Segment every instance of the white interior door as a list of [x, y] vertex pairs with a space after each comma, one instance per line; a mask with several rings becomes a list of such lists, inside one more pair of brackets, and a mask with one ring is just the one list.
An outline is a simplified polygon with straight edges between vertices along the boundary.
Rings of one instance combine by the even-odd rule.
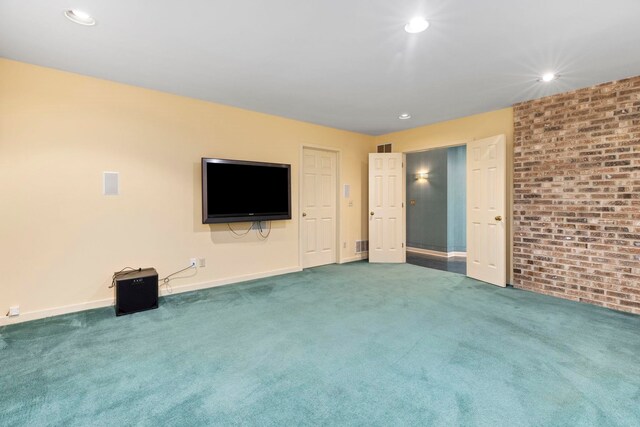
[[404, 153], [369, 153], [369, 262], [392, 263], [406, 263], [405, 238], [405, 217], [404, 210], [405, 192]]
[[467, 143], [467, 276], [499, 286], [506, 286], [506, 144], [506, 140], [504, 134], [493, 137]]
[[303, 268], [336, 263], [336, 244], [337, 238], [336, 234], [337, 210], [336, 191], [337, 169], [337, 153], [328, 151], [304, 148], [303, 153], [302, 183], [301, 194], [302, 207], [301, 211], [302, 231], [302, 258]]

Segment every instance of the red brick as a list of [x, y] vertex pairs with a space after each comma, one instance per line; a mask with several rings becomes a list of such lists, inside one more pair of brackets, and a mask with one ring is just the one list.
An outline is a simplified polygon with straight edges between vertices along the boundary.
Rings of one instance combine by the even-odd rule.
[[514, 105], [514, 234], [514, 286], [563, 298], [580, 301], [638, 314], [640, 310], [640, 100], [640, 76], [576, 91]]

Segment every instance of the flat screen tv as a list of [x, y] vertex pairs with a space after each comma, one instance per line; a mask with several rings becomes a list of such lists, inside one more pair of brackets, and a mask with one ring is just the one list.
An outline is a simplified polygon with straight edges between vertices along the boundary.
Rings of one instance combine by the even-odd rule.
[[291, 187], [290, 164], [282, 164], [210, 158], [202, 158], [202, 198], [203, 224], [291, 219]]

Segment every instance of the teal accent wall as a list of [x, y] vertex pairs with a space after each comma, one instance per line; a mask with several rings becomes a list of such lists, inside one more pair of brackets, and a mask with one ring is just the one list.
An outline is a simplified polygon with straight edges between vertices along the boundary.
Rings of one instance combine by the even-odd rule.
[[447, 240], [448, 252], [466, 252], [466, 146], [447, 148], [447, 174], [448, 178], [447, 195]]
[[[407, 158], [407, 246], [443, 252], [447, 252], [447, 149], [436, 149], [417, 153], [408, 153]], [[417, 172], [429, 172], [428, 180], [414, 180]], [[410, 200], [415, 200], [415, 205], [411, 205]]]
[[[457, 251], [466, 252], [466, 146], [448, 148], [437, 149], [416, 153], [409, 153], [406, 158], [407, 164], [407, 246], [417, 248], [443, 252]], [[427, 180], [416, 180], [415, 175], [420, 172], [428, 172], [429, 176]], [[410, 204], [412, 200], [416, 201], [414, 205]]]

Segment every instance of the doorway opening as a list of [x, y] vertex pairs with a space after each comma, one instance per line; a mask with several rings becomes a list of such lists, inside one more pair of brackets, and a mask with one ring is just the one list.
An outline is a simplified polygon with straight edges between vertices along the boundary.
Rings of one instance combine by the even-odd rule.
[[466, 200], [467, 181], [466, 145], [440, 148], [406, 154], [406, 195], [407, 199], [406, 220], [407, 263], [466, 275], [466, 251], [467, 247], [466, 236], [467, 211]]

